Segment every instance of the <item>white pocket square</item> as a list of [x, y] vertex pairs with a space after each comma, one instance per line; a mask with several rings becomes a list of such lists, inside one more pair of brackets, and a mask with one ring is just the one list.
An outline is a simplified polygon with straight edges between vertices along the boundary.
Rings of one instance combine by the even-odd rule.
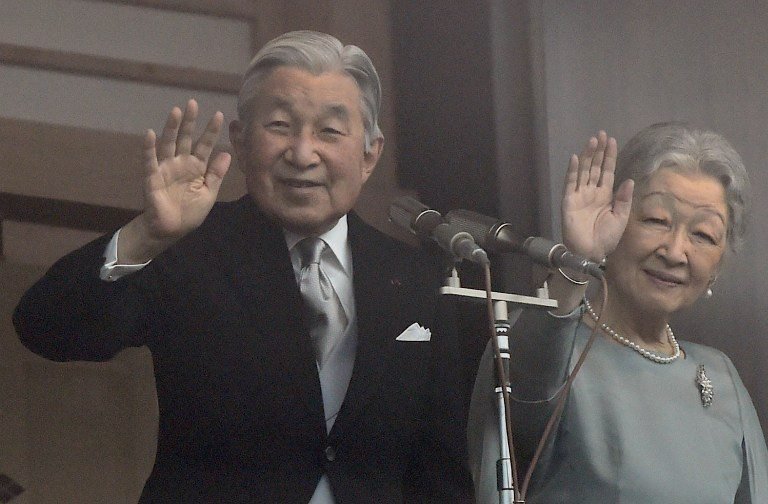
[[396, 339], [398, 341], [430, 341], [431, 337], [431, 331], [427, 328], [422, 327], [417, 323], [413, 323], [400, 334]]

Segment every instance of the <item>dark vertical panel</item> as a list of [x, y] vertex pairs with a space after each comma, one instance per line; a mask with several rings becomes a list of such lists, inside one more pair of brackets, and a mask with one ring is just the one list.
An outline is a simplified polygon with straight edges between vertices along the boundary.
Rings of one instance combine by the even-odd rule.
[[[537, 110], [540, 105], [535, 98], [531, 51], [530, 20], [527, 0], [492, 0], [490, 22], [492, 37], [494, 108], [496, 119], [496, 139], [497, 192], [499, 200], [499, 215], [512, 224], [521, 236], [539, 235], [538, 192], [541, 182], [536, 169], [536, 122]], [[504, 262], [504, 276], [508, 291], [517, 293], [530, 294], [535, 287], [530, 260], [519, 256], [506, 256]]]
[[397, 158], [399, 181], [403, 187], [415, 189], [424, 202], [443, 211], [458, 207], [472, 207], [487, 213], [496, 213], [495, 182], [495, 135], [491, 77], [492, 66], [487, 2], [482, 1], [469, 3], [446, 1], [414, 2], [407, 0], [393, 0], [392, 14], [397, 136], [398, 153]]
[[[470, 209], [512, 222], [522, 235], [535, 234], [537, 192], [534, 165], [534, 125], [525, 1], [485, 0], [474, 2], [392, 0], [393, 68], [395, 87], [398, 182], [402, 187], [415, 190], [424, 203], [443, 212], [458, 208]], [[480, 355], [487, 341], [483, 305], [463, 301], [456, 304], [462, 325], [459, 344], [466, 380], [464, 393], [468, 399]], [[493, 290], [526, 294], [531, 294], [531, 263], [522, 258], [494, 258]], [[480, 270], [468, 268], [462, 272], [462, 285], [482, 287]], [[455, 425], [454, 437], [463, 439], [460, 425]]]
[[[457, 208], [466, 208], [510, 220], [522, 234], [536, 234], [536, 180], [534, 166], [534, 128], [528, 40], [526, 2], [497, 2], [493, 0], [468, 3], [443, 1], [423, 2], [393, 0], [392, 18], [398, 152], [397, 156], [398, 180], [403, 187], [414, 189], [425, 203], [441, 211]], [[497, 288], [527, 294], [531, 292], [531, 264], [522, 258], [507, 258], [495, 272]]]

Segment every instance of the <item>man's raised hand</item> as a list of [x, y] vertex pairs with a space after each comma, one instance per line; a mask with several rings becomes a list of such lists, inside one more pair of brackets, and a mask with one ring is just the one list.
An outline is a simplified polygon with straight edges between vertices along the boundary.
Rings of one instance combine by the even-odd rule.
[[148, 130], [144, 138], [143, 161], [145, 170], [144, 185], [144, 208], [142, 213], [122, 229], [118, 245], [118, 261], [125, 264], [142, 263], [154, 257], [180, 238], [199, 226], [210, 211], [216, 199], [222, 180], [230, 166], [231, 156], [227, 153], [218, 153], [211, 158], [214, 147], [220, 136], [224, 120], [222, 112], [215, 112], [197, 142], [193, 144], [193, 136], [198, 113], [197, 101], [190, 99], [183, 112], [176, 106], [170, 112], [158, 142], [153, 130]]

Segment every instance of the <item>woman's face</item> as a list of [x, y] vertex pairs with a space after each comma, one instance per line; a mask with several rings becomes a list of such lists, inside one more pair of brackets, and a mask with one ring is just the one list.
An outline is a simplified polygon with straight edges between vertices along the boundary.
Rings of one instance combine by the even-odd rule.
[[632, 209], [626, 229], [615, 251], [608, 256], [606, 274], [612, 286], [611, 298], [627, 309], [666, 316], [690, 305], [702, 295], [717, 275], [727, 244], [728, 211], [725, 199], [725, 189], [719, 181], [707, 175], [662, 168], [652, 175], [646, 184], [635, 192]]

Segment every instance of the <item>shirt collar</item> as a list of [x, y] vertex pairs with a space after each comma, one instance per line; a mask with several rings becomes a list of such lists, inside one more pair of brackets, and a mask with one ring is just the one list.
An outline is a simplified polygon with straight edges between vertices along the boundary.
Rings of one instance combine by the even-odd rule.
[[[317, 236], [327, 243], [329, 247], [336, 257], [347, 275], [351, 274], [351, 254], [348, 243], [348, 229], [347, 216], [343, 215], [333, 228], [326, 232]], [[303, 235], [284, 229], [285, 240], [289, 250], [293, 250], [294, 247], [298, 242], [307, 237], [307, 235]]]

